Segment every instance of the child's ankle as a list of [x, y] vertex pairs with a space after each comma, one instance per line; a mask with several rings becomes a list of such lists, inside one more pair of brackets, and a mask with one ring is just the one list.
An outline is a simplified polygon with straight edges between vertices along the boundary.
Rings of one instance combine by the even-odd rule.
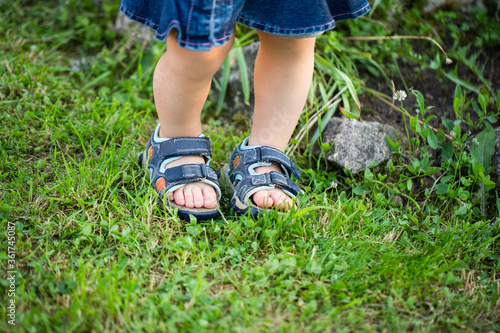
[[283, 141], [281, 140], [276, 140], [273, 142], [269, 140], [262, 140], [254, 139], [251, 135], [247, 143], [248, 146], [266, 146], [270, 147], [275, 148], [283, 152], [285, 151], [287, 143], [283, 144], [278, 143], [278, 141]]
[[178, 128], [174, 129], [169, 128], [166, 126], [167, 128], [161, 127], [160, 125], [160, 128], [158, 132], [158, 137], [162, 139], [174, 138], [185, 137], [200, 137], [202, 133], [200, 129], [194, 129], [196, 128], [190, 129], [182, 129]]

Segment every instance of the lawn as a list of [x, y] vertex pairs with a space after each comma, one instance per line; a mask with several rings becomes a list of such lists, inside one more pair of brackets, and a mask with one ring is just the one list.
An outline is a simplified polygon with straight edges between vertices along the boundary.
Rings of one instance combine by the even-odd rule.
[[[138, 38], [136, 33], [117, 34], [113, 29], [119, 2], [115, 1], [57, 1], [0, 3], [0, 202], [2, 278], [1, 330], [8, 332], [176, 332], [485, 331], [500, 331], [500, 203], [492, 169], [492, 134], [500, 108], [500, 95], [497, 66], [500, 22], [487, 10], [474, 9], [464, 17], [446, 9], [424, 17], [417, 10], [400, 5], [400, 1], [372, 1], [373, 15], [356, 21], [339, 23], [338, 30], [318, 38], [316, 79], [297, 131], [307, 126], [329, 100], [343, 88], [344, 114], [320, 113], [323, 122], [332, 116], [367, 117], [381, 111], [365, 103], [359, 111], [354, 100], [365, 97], [392, 100], [386, 80], [396, 80], [416, 104], [399, 104], [400, 123], [409, 140], [407, 147], [393, 142], [394, 160], [356, 175], [327, 164], [322, 156], [314, 157], [309, 150], [314, 127], [303, 137], [295, 136], [292, 157], [302, 170], [300, 208], [283, 215], [270, 214], [258, 219], [236, 215], [230, 208], [227, 192], [221, 203], [223, 218], [208, 222], [183, 222], [157, 204], [157, 196], [135, 161], [157, 122], [152, 96], [152, 76], [155, 64], [167, 47], [162, 43]], [[214, 153], [213, 168], [220, 169], [235, 146], [248, 134], [248, 115], [229, 115], [218, 99], [225, 77], [214, 84], [203, 117], [205, 133], [211, 140]], [[448, 92], [449, 110], [430, 120], [432, 100], [412, 89], [404, 68], [430, 72]], [[367, 41], [346, 40], [346, 36], [393, 35], [427, 36], [437, 40], [436, 33], [456, 67], [446, 67], [444, 54], [429, 40], [406, 39]], [[237, 47], [255, 39], [255, 35], [238, 26]], [[391, 8], [407, 19], [398, 22], [388, 14]], [[383, 83], [385, 88], [364, 84], [370, 78]]]

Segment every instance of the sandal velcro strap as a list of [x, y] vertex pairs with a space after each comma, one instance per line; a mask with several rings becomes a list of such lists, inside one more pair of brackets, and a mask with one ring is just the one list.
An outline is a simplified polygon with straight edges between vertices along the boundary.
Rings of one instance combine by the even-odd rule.
[[271, 185], [275, 185], [279, 187], [286, 186], [290, 187], [294, 192], [300, 192], [300, 187], [284, 175], [280, 173], [275, 171], [250, 176], [252, 185], [257, 186], [267, 185], [267, 184]]
[[181, 137], [170, 139], [161, 143], [159, 152], [162, 157], [167, 158], [181, 156], [204, 156], [211, 157], [210, 140], [206, 137]]
[[274, 171], [250, 176], [251, 180], [251, 184], [254, 186], [275, 186], [279, 188], [285, 189], [292, 193], [296, 196], [300, 191], [300, 187], [288, 178], [281, 173]]
[[253, 147], [247, 150], [244, 150], [243, 156], [243, 162], [245, 165], [249, 165], [260, 162], [275, 162], [279, 164], [286, 169], [288, 173], [294, 175], [298, 179], [300, 179], [300, 171], [291, 159], [279, 150], [271, 147], [265, 146], [260, 147]]
[[248, 202], [250, 196], [254, 193], [256, 189], [260, 188], [264, 189], [275, 188], [279, 188], [292, 195], [297, 196], [300, 192], [300, 187], [292, 181], [288, 179], [283, 175], [274, 171], [269, 172], [261, 174], [253, 175], [248, 175], [247, 178], [242, 179], [237, 185], [236, 195], [239, 197], [242, 202]]
[[209, 167], [204, 164], [187, 164], [170, 168], [165, 171], [164, 176], [167, 181], [172, 183], [177, 182], [192, 182], [199, 181], [204, 179], [208, 179], [217, 182], [217, 176], [215, 172]]

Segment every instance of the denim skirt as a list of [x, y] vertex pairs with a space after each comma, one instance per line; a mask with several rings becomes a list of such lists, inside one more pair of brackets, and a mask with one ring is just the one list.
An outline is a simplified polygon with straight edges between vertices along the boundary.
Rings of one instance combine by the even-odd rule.
[[334, 28], [336, 21], [356, 18], [368, 12], [370, 7], [366, 0], [219, 0], [122, 0], [120, 10], [128, 17], [148, 26], [156, 31], [156, 38], [163, 42], [171, 30], [175, 28], [178, 44], [184, 48], [194, 50], [208, 50], [213, 46], [220, 46], [231, 39], [234, 25], [237, 21], [248, 27], [278, 36], [290, 38], [303, 38], [318, 35], [323, 32]]

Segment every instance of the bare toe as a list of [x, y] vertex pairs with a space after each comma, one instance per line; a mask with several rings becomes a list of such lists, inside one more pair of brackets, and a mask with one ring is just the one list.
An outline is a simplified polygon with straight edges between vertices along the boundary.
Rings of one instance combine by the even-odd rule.
[[186, 202], [183, 188], [179, 188], [173, 192], [173, 195], [175, 203], [180, 206], [184, 206]]
[[269, 196], [269, 191], [265, 190], [262, 190], [255, 193], [252, 198], [256, 205], [263, 208], [268, 208], [272, 207], [274, 203], [273, 199]]
[[190, 208], [194, 208], [194, 199], [192, 191], [192, 184], [188, 184], [183, 186], [182, 188], [184, 193], [185, 201], [185, 207]]
[[272, 189], [270, 190], [264, 190], [256, 192], [253, 196], [252, 199], [256, 205], [262, 208], [266, 208], [275, 207], [281, 210], [285, 211], [293, 206], [293, 200], [284, 192], [280, 189]]
[[171, 193], [169, 193], [169, 199], [175, 203], [180, 206], [184, 206], [187, 208], [200, 208], [202, 207], [210, 209], [215, 208], [217, 204], [217, 196], [215, 190], [212, 186], [199, 182], [187, 184]]
[[194, 206], [197, 208], [199, 208], [203, 207], [204, 203], [204, 200], [201, 188], [200, 187], [201, 184], [197, 183], [195, 184], [193, 184], [192, 189]]
[[282, 190], [274, 189], [270, 191], [270, 196], [274, 202], [274, 206], [280, 209], [281, 210], [286, 210], [292, 207], [293, 203], [291, 198], [285, 193]]
[[217, 200], [215, 191], [213, 187], [211, 186], [205, 185], [202, 190], [204, 201], [204, 207], [209, 209], [217, 207], [216, 206], [216, 202]]

